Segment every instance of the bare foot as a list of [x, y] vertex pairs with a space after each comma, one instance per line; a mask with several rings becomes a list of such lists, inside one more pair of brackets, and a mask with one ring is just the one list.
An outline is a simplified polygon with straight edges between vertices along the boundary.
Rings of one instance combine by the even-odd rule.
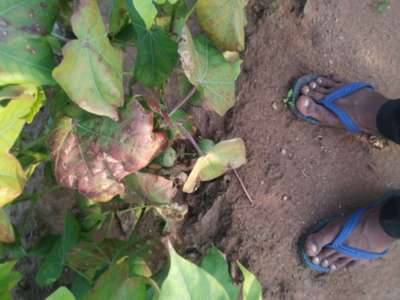
[[[346, 221], [348, 217], [342, 217], [333, 222], [330, 223], [318, 232], [309, 235], [305, 242], [305, 253], [311, 258], [313, 263], [329, 269], [333, 271], [340, 269], [353, 267], [363, 262], [339, 253], [332, 249], [324, 247], [335, 239], [341, 228]], [[380, 253], [388, 249], [395, 239], [387, 235], [382, 228], [379, 221], [380, 206], [368, 210], [361, 218], [358, 224], [345, 243], [348, 246], [372, 252]]]
[[[319, 104], [328, 94], [341, 87], [350, 83], [349, 81], [338, 76], [320, 77], [315, 81], [311, 82], [302, 88], [301, 95], [298, 100], [296, 105], [298, 110], [303, 114], [314, 118], [327, 126], [344, 128], [344, 126], [336, 116], [323, 106]], [[363, 89], [335, 102], [335, 104], [349, 114], [352, 119], [363, 132], [374, 134], [378, 132], [376, 125], [376, 117], [380, 108], [385, 102], [389, 100], [379, 93], [368, 89]]]

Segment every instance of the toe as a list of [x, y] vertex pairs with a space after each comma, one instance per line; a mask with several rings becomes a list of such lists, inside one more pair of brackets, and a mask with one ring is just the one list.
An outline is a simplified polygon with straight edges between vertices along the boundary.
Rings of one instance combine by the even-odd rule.
[[318, 86], [317, 82], [316, 81], [312, 81], [309, 83], [309, 87], [313, 90], [315, 90]]
[[331, 78], [336, 84], [340, 84], [341, 85], [349, 82], [348, 81], [346, 78], [345, 78], [341, 76], [337, 75], [332, 75]]
[[301, 93], [304, 95], [308, 95], [311, 90], [311, 89], [308, 85], [304, 85], [301, 90]]
[[297, 108], [303, 115], [308, 116], [320, 121], [322, 123], [329, 126], [336, 126], [341, 127], [341, 123], [339, 121], [334, 115], [321, 105], [320, 105], [313, 101], [310, 97], [306, 96], [302, 95], [304, 96], [300, 96], [296, 104]]
[[352, 258], [348, 257], [344, 257], [337, 259], [333, 264], [332, 262], [331, 266], [335, 266], [335, 270], [339, 270], [344, 268], [354, 261]]
[[333, 88], [326, 88], [319, 86], [318, 85], [315, 89], [316, 92], [320, 93], [325, 95], [325, 96], [332, 92], [335, 89]]
[[332, 88], [336, 86], [336, 82], [331, 79], [323, 77], [319, 77], [318, 79], [317, 77], [317, 82], [320, 87], [327, 88]]
[[326, 95], [323, 94], [318, 92], [318, 91], [313, 90], [309, 92], [308, 95], [311, 98], [315, 101], [319, 102], [323, 99], [324, 99]]
[[323, 261], [326, 259], [334, 258], [335, 256], [339, 255], [335, 250], [326, 248], [323, 248], [318, 256], [322, 262]]

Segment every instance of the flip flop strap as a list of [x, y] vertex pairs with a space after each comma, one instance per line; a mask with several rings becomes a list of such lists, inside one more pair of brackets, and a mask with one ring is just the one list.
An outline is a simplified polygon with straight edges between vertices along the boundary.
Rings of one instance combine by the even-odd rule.
[[360, 219], [367, 210], [366, 208], [362, 208], [355, 211], [349, 218], [343, 226], [341, 230], [333, 242], [327, 245], [327, 247], [347, 256], [349, 256], [359, 260], [373, 260], [384, 256], [387, 254], [388, 250], [379, 253], [367, 251], [362, 249], [355, 248], [350, 246], [344, 245], [344, 243], [351, 234], [358, 224]]
[[338, 117], [341, 121], [347, 128], [351, 133], [357, 133], [361, 132], [360, 128], [354, 123], [352, 119], [344, 110], [337, 106], [334, 102], [342, 98], [360, 90], [366, 88], [373, 90], [375, 88], [371, 85], [366, 83], [360, 82], [356, 82], [344, 86], [331, 93], [322, 100], [322, 104]]

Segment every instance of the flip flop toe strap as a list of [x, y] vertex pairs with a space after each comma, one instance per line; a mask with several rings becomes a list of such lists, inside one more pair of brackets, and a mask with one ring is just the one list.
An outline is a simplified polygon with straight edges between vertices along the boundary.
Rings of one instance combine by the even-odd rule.
[[344, 243], [351, 234], [358, 224], [360, 219], [367, 210], [368, 209], [362, 208], [364, 209], [360, 209], [353, 213], [343, 226], [341, 230], [337, 236], [334, 241], [326, 246], [327, 247], [334, 250], [339, 253], [354, 258], [358, 260], [373, 260], [382, 257], [386, 255], [388, 251], [386, 250], [380, 253], [372, 252], [361, 249], [356, 248], [345, 245]]
[[337, 116], [340, 120], [347, 128], [349, 132], [353, 133], [357, 133], [361, 132], [360, 128], [356, 125], [350, 116], [342, 109], [335, 104], [334, 102], [360, 90], [365, 88], [373, 90], [375, 88], [369, 84], [361, 82], [356, 82], [344, 86], [334, 91], [324, 98], [321, 102], [324, 106]]

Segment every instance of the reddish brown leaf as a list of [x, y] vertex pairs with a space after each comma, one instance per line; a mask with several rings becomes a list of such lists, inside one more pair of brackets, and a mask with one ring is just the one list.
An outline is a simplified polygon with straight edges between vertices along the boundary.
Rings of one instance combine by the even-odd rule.
[[153, 115], [144, 111], [139, 102], [133, 102], [128, 105], [126, 114], [122, 116], [120, 123], [116, 123], [106, 118], [96, 119], [83, 122], [77, 122], [69, 118], [63, 118], [59, 120], [58, 125], [52, 133], [49, 142], [49, 147], [55, 167], [55, 174], [59, 183], [63, 186], [77, 190], [89, 198], [97, 202], [105, 202], [124, 192], [125, 188], [121, 181], [126, 176], [143, 168], [166, 147], [168, 141], [164, 132], [153, 132]]

